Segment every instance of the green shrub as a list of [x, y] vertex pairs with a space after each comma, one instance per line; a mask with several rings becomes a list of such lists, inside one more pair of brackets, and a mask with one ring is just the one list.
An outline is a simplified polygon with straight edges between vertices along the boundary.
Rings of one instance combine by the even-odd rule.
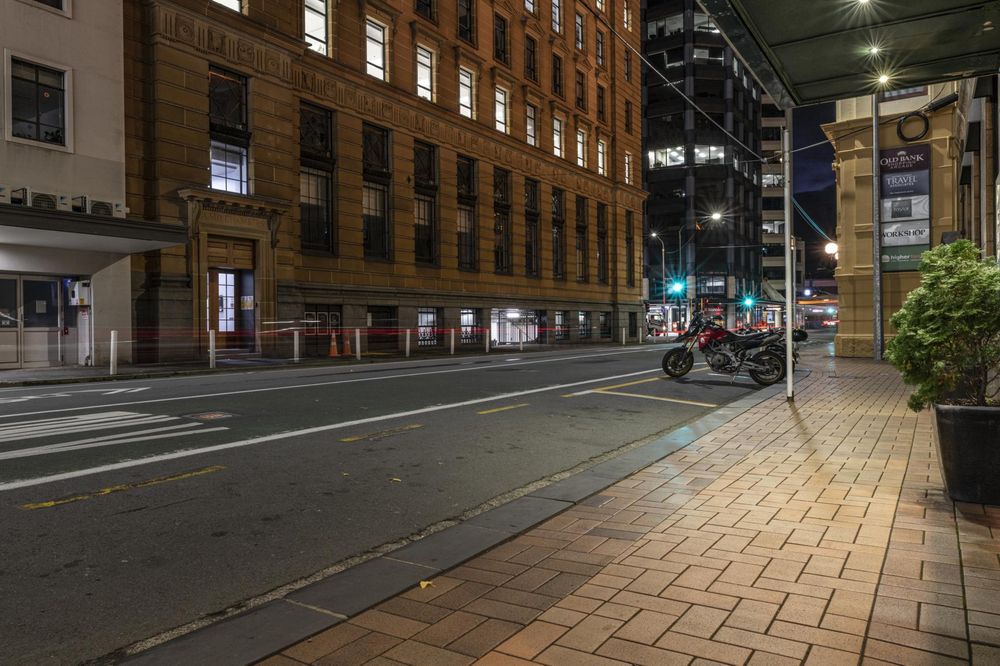
[[916, 387], [907, 404], [916, 412], [934, 402], [983, 406], [998, 404], [1000, 378], [1000, 268], [993, 259], [981, 260], [980, 250], [966, 239], [951, 244], [939, 246], [923, 255], [920, 268], [922, 284], [909, 294], [903, 306], [890, 320], [899, 333], [888, 345], [886, 357], [902, 374], [904, 381]]

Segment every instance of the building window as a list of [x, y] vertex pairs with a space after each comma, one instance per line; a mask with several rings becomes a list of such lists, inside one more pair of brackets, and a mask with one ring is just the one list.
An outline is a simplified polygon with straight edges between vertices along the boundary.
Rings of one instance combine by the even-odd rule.
[[474, 94], [474, 80], [472, 71], [464, 68], [459, 68], [459, 114], [471, 119], [475, 117]]
[[472, 158], [459, 156], [457, 163], [457, 192], [458, 196], [457, 219], [457, 236], [459, 269], [473, 270], [477, 268], [477, 260], [476, 209], [477, 203], [476, 170], [476, 162]]
[[605, 0], [596, 0], [596, 8], [600, 11], [605, 11]]
[[624, 106], [624, 115], [625, 113], [624, 125], [626, 133], [631, 134], [633, 130], [633, 126], [632, 119], [633, 112], [632, 105], [631, 101], [625, 101]]
[[575, 103], [576, 107], [582, 110], [586, 110], [586, 82], [585, 75], [580, 71], [576, 71], [575, 80]]
[[384, 81], [387, 80], [385, 42], [385, 27], [370, 19], [366, 19], [366, 70], [368, 74]]
[[697, 145], [694, 149], [695, 164], [721, 164], [725, 163], [725, 146], [711, 146]]
[[625, 183], [631, 185], [632, 183], [632, 153], [626, 152], [624, 156], [624, 177]]
[[434, 73], [434, 53], [428, 49], [422, 46], [416, 46], [416, 88], [417, 96], [424, 99], [433, 101]]
[[682, 145], [674, 148], [659, 148], [648, 151], [649, 168], [653, 169], [667, 167], [680, 166], [685, 164], [685, 149]]
[[579, 128], [576, 133], [576, 162], [577, 166], [587, 168], [587, 139], [586, 132]]
[[460, 310], [460, 323], [461, 329], [460, 340], [461, 344], [473, 344], [482, 343], [483, 339], [483, 329], [480, 318], [480, 311], [476, 309], [466, 308]]
[[526, 275], [533, 277], [539, 276], [540, 270], [540, 227], [539, 223], [540, 213], [540, 183], [536, 180], [526, 178], [524, 191], [525, 201], [525, 269]]
[[551, 5], [551, 10], [552, 14], [551, 19], [552, 30], [557, 33], [562, 33], [561, 0], [552, 0]]
[[916, 87], [908, 87], [890, 91], [883, 92], [883, 100], [892, 100], [927, 95], [927, 88], [924, 86], [918, 86]]
[[512, 273], [511, 202], [511, 173], [505, 169], [494, 168], [494, 246], [495, 272], [499, 274], [508, 274]]
[[563, 157], [563, 123], [562, 119], [553, 116], [553, 154], [558, 157]]
[[563, 81], [562, 60], [560, 56], [553, 54], [552, 59], [552, 93], [561, 97], [563, 96]]
[[606, 37], [603, 31], [598, 30], [596, 34], [596, 61], [598, 66], [603, 67], [605, 66], [605, 45]]
[[608, 237], [607, 214], [607, 205], [599, 202], [597, 205], [597, 280], [605, 285], [609, 282], [608, 271]]
[[592, 330], [591, 313], [584, 311], [578, 311], [578, 334], [581, 339], [589, 339], [592, 335]]
[[555, 311], [555, 340], [567, 340], [570, 338], [568, 321], [569, 321], [569, 311]]
[[434, 0], [415, 0], [414, 8], [416, 13], [432, 21], [436, 19], [436, 9]]
[[598, 85], [597, 88], [596, 102], [597, 106], [597, 117], [600, 122], [606, 122], [606, 91], [604, 86]]
[[709, 295], [721, 295], [725, 294], [726, 275], [699, 275], [697, 278], [697, 292], [699, 296], [704, 294]]
[[537, 54], [537, 43], [535, 39], [529, 36], [525, 36], [525, 78], [538, 83]]
[[366, 258], [391, 259], [391, 229], [389, 215], [389, 187], [391, 183], [390, 156], [390, 135], [387, 130], [368, 124], [363, 124], [363, 234], [364, 254]]
[[494, 55], [495, 59], [507, 65], [510, 63], [509, 40], [508, 24], [507, 19], [495, 13], [494, 22]]
[[536, 7], [535, 0], [524, 0], [524, 4], [525, 10], [529, 13], [534, 15], [536, 12]]
[[219, 68], [211, 67], [209, 77], [210, 155], [212, 188], [239, 194], [248, 194], [248, 151], [250, 140], [247, 119], [246, 79], [240, 75]]
[[309, 48], [323, 55], [328, 55], [328, 27], [327, 4], [326, 0], [305, 0], [304, 7], [304, 29], [305, 39]]
[[537, 147], [538, 143], [537, 136], [537, 108], [530, 104], [526, 104], [526, 140], [529, 145]]
[[552, 193], [552, 263], [553, 279], [565, 279], [565, 257], [566, 253], [565, 240], [565, 193], [562, 189], [553, 188]]
[[577, 13], [575, 15], [575, 45], [578, 50], [583, 50], [585, 47], [585, 26], [583, 14]]
[[414, 199], [415, 203], [414, 216], [415, 261], [423, 263], [436, 263], [438, 259], [437, 222], [437, 202], [438, 184], [437, 150], [435, 146], [417, 141], [414, 145]]
[[635, 287], [635, 246], [633, 222], [633, 215], [632, 211], [625, 211], [625, 218], [626, 273], [626, 285], [629, 287]]
[[[236, 11], [241, 11], [241, 0], [213, 0], [215, 3]], [[44, 4], [52, 4], [47, 2]]]
[[10, 99], [11, 136], [53, 145], [67, 146], [67, 72], [41, 66], [16, 58], [11, 58]]
[[625, 51], [624, 60], [624, 76], [626, 81], [631, 81], [632, 71], [632, 60], [630, 51]]
[[588, 202], [586, 198], [581, 196], [576, 196], [576, 242], [575, 246], [576, 256], [576, 278], [578, 282], [586, 282], [589, 278], [588, 233]]
[[509, 124], [508, 120], [509, 116], [509, 95], [508, 91], [500, 87], [495, 87], [495, 130], [508, 134]]
[[462, 39], [470, 43], [475, 43], [475, 36], [476, 28], [474, 8], [474, 0], [457, 0], [457, 14], [458, 36]]
[[335, 251], [335, 236], [333, 202], [333, 189], [335, 165], [333, 134], [333, 114], [328, 110], [303, 103], [300, 109], [300, 224], [301, 244], [303, 248], [327, 252]]
[[612, 338], [612, 333], [611, 312], [599, 312], [599, 334], [601, 338]]
[[437, 308], [417, 308], [418, 319], [417, 324], [417, 343], [418, 347], [430, 347], [442, 345], [443, 340], [443, 331], [438, 328], [439, 313]]
[[623, 0], [623, 25], [624, 29], [628, 30], [632, 30], [632, 11], [631, 6], [628, 0]]
[[602, 140], [598, 140], [597, 145], [597, 171], [599, 175], [606, 176], [606, 158], [607, 152], [606, 143]]

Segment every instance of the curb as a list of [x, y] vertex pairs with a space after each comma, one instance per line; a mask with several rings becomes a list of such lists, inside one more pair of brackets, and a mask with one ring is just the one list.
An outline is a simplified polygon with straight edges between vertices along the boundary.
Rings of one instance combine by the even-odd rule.
[[[123, 660], [123, 663], [151, 666], [171, 666], [181, 663], [210, 663], [217, 666], [250, 664], [261, 661], [350, 618], [513, 538], [680, 449], [758, 405], [784, 392], [784, 381], [726, 405], [651, 442], [433, 534], [391, 552], [366, 561], [255, 608], [171, 640]], [[801, 369], [802, 379], [810, 375], [810, 369]]]

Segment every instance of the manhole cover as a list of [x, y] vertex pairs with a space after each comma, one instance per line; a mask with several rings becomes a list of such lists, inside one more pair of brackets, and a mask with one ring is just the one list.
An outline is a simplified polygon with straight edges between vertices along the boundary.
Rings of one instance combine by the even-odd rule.
[[207, 412], [196, 414], [186, 415], [187, 418], [203, 421], [211, 421], [229, 418], [235, 416], [234, 414], [218, 411], [214, 411], [212, 412]]

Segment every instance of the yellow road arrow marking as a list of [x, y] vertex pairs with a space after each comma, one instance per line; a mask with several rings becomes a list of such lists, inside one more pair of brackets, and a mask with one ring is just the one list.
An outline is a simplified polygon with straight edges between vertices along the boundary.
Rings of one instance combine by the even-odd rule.
[[378, 440], [383, 438], [417, 429], [422, 428], [423, 424], [412, 424], [366, 434], [351, 436], [339, 439], [340, 442], [348, 443], [365, 440]]

